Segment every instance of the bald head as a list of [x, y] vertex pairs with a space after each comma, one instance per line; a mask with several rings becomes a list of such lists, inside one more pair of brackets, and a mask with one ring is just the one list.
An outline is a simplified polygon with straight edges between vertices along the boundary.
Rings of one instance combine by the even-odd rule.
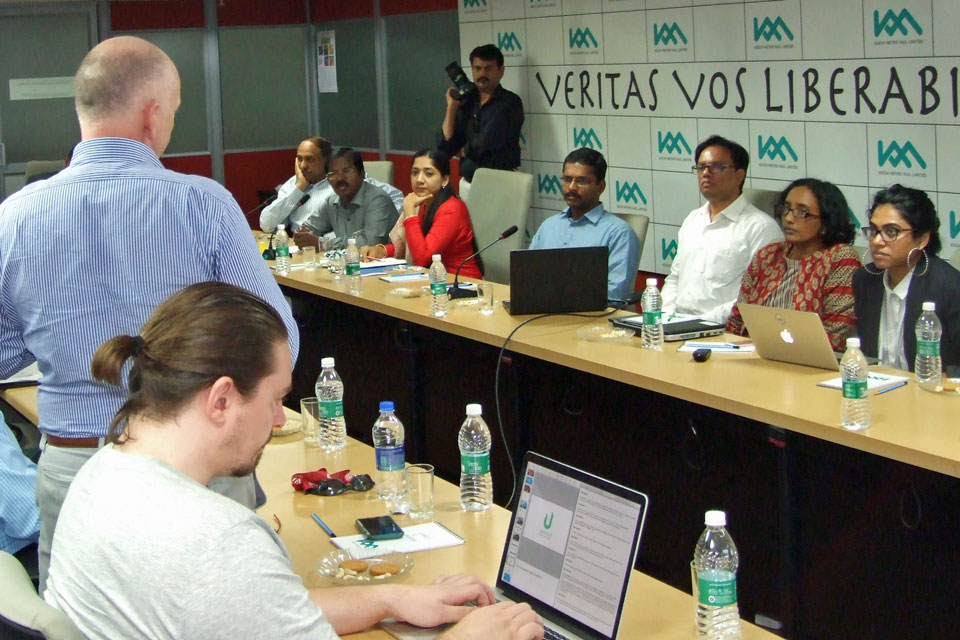
[[[160, 155], [166, 147], [173, 124], [173, 117], [179, 105], [180, 86], [178, 73], [171, 59], [156, 46], [140, 38], [124, 36], [105, 40], [88, 52], [75, 75], [75, 104], [84, 139], [114, 135], [139, 140], [151, 146]], [[163, 131], [168, 124], [170, 131]]]

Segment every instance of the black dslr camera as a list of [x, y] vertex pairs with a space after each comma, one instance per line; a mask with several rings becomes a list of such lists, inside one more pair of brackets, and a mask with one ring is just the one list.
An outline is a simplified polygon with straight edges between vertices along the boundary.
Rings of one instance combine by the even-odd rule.
[[458, 62], [454, 61], [445, 67], [445, 71], [455, 86], [449, 90], [452, 97], [459, 101], [464, 101], [469, 97], [477, 93], [477, 88], [475, 84], [468, 79], [463, 69]]

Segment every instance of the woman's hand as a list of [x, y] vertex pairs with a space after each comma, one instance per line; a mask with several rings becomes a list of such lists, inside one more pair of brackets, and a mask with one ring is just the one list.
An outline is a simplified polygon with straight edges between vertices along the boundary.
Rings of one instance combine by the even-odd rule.
[[378, 259], [385, 258], [387, 253], [384, 245], [378, 244], [379, 245], [364, 246], [359, 249], [360, 256], [362, 260], [367, 261]]
[[433, 194], [419, 195], [414, 192], [411, 192], [404, 197], [402, 210], [403, 210], [404, 219], [417, 216], [421, 205], [434, 197]]

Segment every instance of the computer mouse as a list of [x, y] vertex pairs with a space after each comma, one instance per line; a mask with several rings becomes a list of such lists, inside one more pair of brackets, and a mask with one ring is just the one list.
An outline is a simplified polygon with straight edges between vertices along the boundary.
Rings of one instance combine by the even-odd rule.
[[712, 350], [708, 348], [701, 348], [695, 350], [692, 354], [694, 361], [699, 362], [705, 362], [711, 357]]

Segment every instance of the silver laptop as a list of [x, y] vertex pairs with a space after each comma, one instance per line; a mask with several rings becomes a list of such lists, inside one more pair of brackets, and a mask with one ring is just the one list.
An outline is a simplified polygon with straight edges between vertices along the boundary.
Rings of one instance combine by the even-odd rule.
[[[497, 599], [528, 603], [544, 620], [548, 638], [576, 640], [613, 640], [617, 635], [629, 581], [636, 558], [648, 503], [646, 495], [532, 452], [527, 452], [520, 478], [520, 493], [512, 517], [500, 564], [496, 589]], [[400, 640], [421, 640], [438, 637], [445, 629], [422, 629], [404, 623], [383, 622], [383, 628]]]
[[837, 355], [833, 350], [818, 314], [812, 312], [778, 308], [744, 303], [737, 304], [750, 337], [754, 343], [759, 356], [765, 359], [779, 361], [837, 371], [839, 368]]

